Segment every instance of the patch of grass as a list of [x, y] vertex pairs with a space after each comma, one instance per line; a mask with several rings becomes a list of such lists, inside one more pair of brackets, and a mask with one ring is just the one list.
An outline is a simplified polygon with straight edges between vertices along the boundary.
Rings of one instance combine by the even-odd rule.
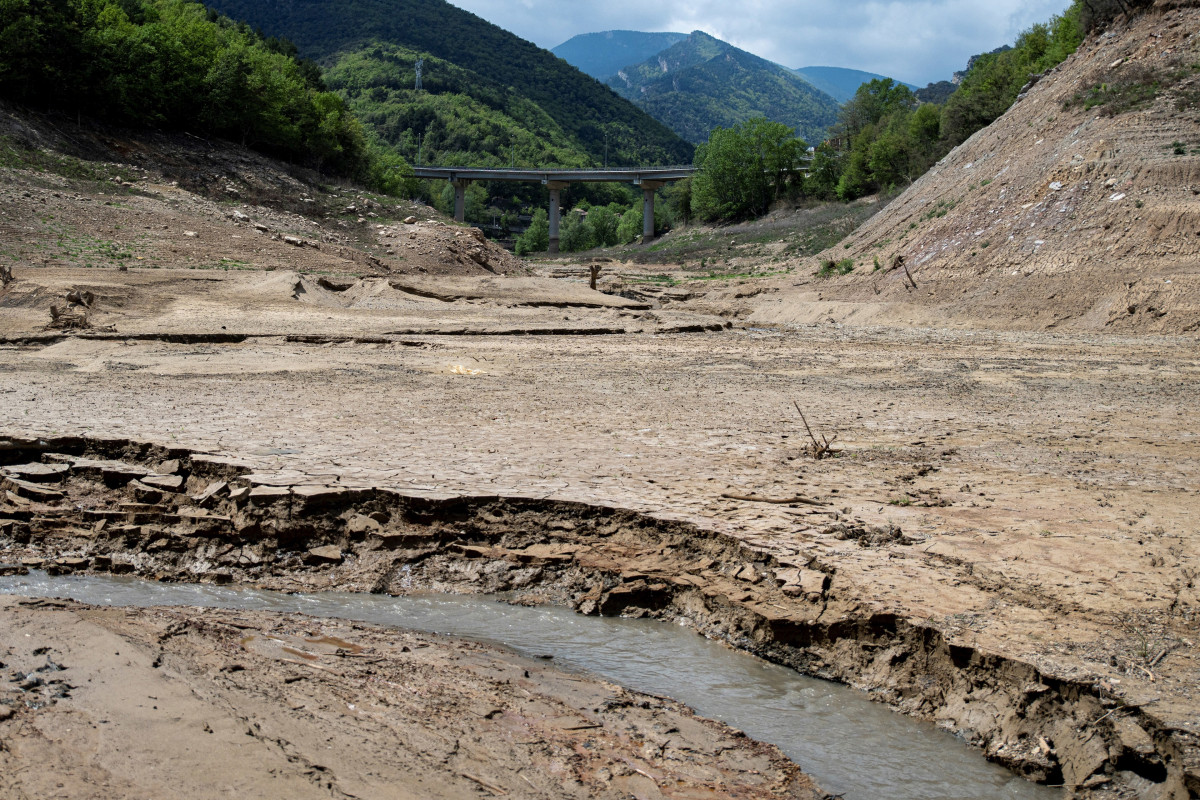
[[107, 191], [118, 192], [130, 190], [113, 183], [114, 179], [120, 181], [136, 181], [140, 176], [132, 171], [124, 170], [113, 164], [92, 162], [70, 156], [35, 148], [27, 147], [11, 136], [0, 136], [0, 168], [26, 170], [56, 175], [70, 180], [108, 184]]
[[[1086, 111], [1097, 107], [1104, 116], [1114, 116], [1146, 107], [1162, 94], [1200, 70], [1200, 64], [1185, 65], [1178, 61], [1170, 65], [1155, 67], [1139, 61], [1124, 64], [1097, 77], [1092, 85], [1065, 101], [1063, 108], [1081, 107]], [[1195, 107], [1195, 101], [1200, 90], [1193, 88], [1180, 93], [1176, 105], [1179, 110]]]
[[[957, 205], [957, 201], [943, 200], [939, 200], [935, 206], [923, 215], [922, 221], [944, 217]], [[916, 227], [915, 222], [909, 227]]]
[[816, 274], [818, 277], [825, 278], [835, 275], [844, 275], [848, 274], [854, 270], [855, 266], [853, 259], [847, 258], [839, 261], [835, 261], [831, 259], [825, 261], [821, 268]]
[[898, 498], [894, 498], [888, 501], [889, 505], [905, 507], [911, 506], [913, 502], [913, 498], [912, 498], [906, 494]]
[[675, 286], [681, 282], [676, 278], [665, 274], [658, 275], [651, 275], [638, 278], [631, 278], [629, 282], [637, 284], [648, 284], [668, 286]]

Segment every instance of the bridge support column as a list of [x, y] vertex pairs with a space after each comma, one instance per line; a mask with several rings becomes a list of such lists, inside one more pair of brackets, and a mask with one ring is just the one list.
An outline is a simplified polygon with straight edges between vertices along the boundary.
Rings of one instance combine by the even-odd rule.
[[549, 190], [550, 197], [549, 216], [549, 252], [556, 255], [559, 251], [560, 233], [560, 218], [561, 214], [560, 201], [560, 191], [569, 185], [565, 182], [552, 182], [546, 184]]
[[458, 222], [465, 222], [465, 191], [472, 181], [466, 180], [455, 180], [451, 182], [455, 191], [454, 214], [454, 219]]
[[641, 181], [644, 199], [643, 208], [643, 242], [651, 241], [654, 237], [655, 232], [654, 215], [655, 192], [664, 184], [659, 181]]

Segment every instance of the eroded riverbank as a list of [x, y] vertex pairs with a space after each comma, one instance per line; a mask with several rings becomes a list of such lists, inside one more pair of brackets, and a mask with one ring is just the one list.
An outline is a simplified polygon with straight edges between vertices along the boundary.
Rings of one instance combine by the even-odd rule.
[[1152, 715], [1105, 692], [1104, 687], [1047, 673], [1027, 664], [948, 640], [940, 631], [894, 615], [863, 612], [856, 599], [838, 590], [835, 567], [809, 558], [791, 563], [716, 533], [619, 509], [523, 498], [408, 496], [388, 491], [308, 485], [268, 485], [222, 459], [130, 443], [68, 440], [9, 443], [6, 461], [30, 465], [15, 487], [37, 497], [5, 525], [6, 556], [50, 559], [51, 569], [125, 572], [171, 580], [205, 580], [293, 590], [520, 592], [523, 602], [563, 604], [585, 613], [675, 618], [708, 635], [803, 672], [850, 683], [911, 714], [931, 718], [985, 749], [987, 755], [1035, 781], [1069, 784], [1098, 795], [1136, 779], [1156, 786], [1160, 797], [1188, 790], [1179, 743]]

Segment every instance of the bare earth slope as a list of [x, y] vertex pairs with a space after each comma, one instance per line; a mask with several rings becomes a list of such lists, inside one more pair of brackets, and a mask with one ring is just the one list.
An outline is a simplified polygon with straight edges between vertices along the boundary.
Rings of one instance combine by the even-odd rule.
[[[1076, 54], [1037, 82], [1002, 118], [958, 147], [893, 203], [848, 239], [805, 265], [804, 274], [812, 274], [823, 260], [855, 259], [856, 271], [843, 278], [810, 278], [759, 307], [753, 319], [761, 324], [821, 321], [890, 322], [1033, 330], [1044, 329], [1171, 333], [1200, 331], [1200, 73], [1193, 66], [1200, 62], [1200, 7], [1168, 8], [1161, 2], [1152, 12], [1086, 41]], [[1105, 105], [1085, 111], [1082, 104], [1063, 105], [1095, 84], [1125, 81], [1146, 71], [1160, 77], [1176, 71], [1186, 76], [1143, 108], [1107, 117]], [[891, 269], [896, 256], [902, 256], [916, 284], [915, 289], [902, 269]]]

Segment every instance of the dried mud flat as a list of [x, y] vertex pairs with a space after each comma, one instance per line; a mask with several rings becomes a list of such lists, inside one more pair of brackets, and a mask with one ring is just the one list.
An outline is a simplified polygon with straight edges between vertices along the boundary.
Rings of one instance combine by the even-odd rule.
[[815, 798], [824, 796], [778, 751], [695, 715], [674, 702], [575, 677], [489, 646], [357, 624], [278, 614], [187, 609], [101, 609], [61, 601], [0, 598], [0, 649], [4, 663], [0, 689], [2, 792], [5, 798], [211, 798], [220, 796], [322, 798], [454, 798], [484, 796], [615, 798], [659, 796], [659, 784], [678, 797]]
[[[1197, 660], [1199, 464], [1193, 417], [1200, 370], [1194, 339], [823, 327], [655, 335], [655, 326], [619, 334], [519, 336], [495, 334], [514, 315], [557, 315], [569, 333], [594, 333], [622, 309], [566, 304], [546, 307], [486, 296], [434, 301], [419, 334], [388, 334], [371, 309], [330, 314], [299, 297], [282, 297], [260, 332], [236, 287], [211, 291], [207, 320], [238, 319], [230, 338], [178, 328], [186, 298], [120, 313], [141, 316], [137, 335], [13, 332], [0, 352], [0, 389], [8, 408], [1, 561], [64, 558], [56, 569], [114, 569], [172, 580], [234, 581], [281, 589], [523, 591], [528, 601], [567, 604], [582, 612], [677, 618], [711, 636], [815, 675], [845, 681], [906, 712], [936, 720], [1031, 779], [1068, 785], [1085, 797], [1186, 797], [1200, 790], [1200, 664]], [[837, 434], [838, 457], [814, 462], [794, 402], [819, 436]], [[55, 287], [74, 276], [29, 269], [20, 280]], [[670, 302], [681, 316], [706, 310], [701, 298]], [[116, 283], [135, 273], [93, 273]]]

